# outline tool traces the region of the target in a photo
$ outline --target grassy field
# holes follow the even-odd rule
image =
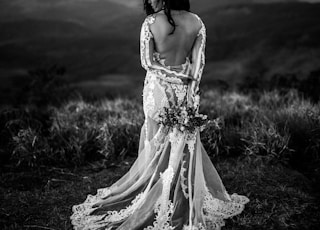
[[[260,159],[254,159],[247,157],[216,161],[215,165],[228,191],[247,195],[251,201],[242,214],[227,221],[225,229],[316,229],[319,224],[319,199],[309,179],[295,170],[289,169],[279,164],[273,164],[267,163]],[[38,172],[10,172],[2,173],[1,180],[0,194],[3,199],[1,203],[0,224],[2,229],[71,229],[69,218],[72,205],[83,202],[87,194],[96,194],[96,189],[110,185],[128,170],[132,159],[110,167],[101,166],[97,164],[74,170],[51,168]]]
[[[144,16],[136,2],[129,6],[126,0],[71,1],[15,0],[0,2],[0,78],[2,83],[0,87],[0,229],[45,229],[50,230],[71,229],[70,218],[72,205],[83,202],[87,194],[95,194],[98,188],[109,186],[127,172],[137,155],[140,129],[144,119],[141,102],[141,93],[144,71],[139,65],[139,29]],[[228,220],[224,229],[295,229],[320,229],[320,97],[319,41],[320,33],[319,5],[292,1],[292,3],[253,4],[260,1],[242,0],[197,0],[194,10],[204,21],[208,30],[207,62],[202,85],[201,113],[208,114],[210,119],[220,117],[224,125],[221,131],[216,133],[210,125],[200,134],[204,145],[229,192],[249,196],[250,202],[242,214]],[[56,62],[56,67],[47,67]],[[73,88],[81,89],[81,94]]]
[[[79,98],[41,107],[40,101],[33,101],[35,106],[6,107],[1,109],[0,157],[1,155],[0,195],[3,199],[0,205],[0,229],[71,229],[69,218],[72,205],[83,202],[87,194],[95,194],[97,188],[109,186],[128,170],[136,157],[140,130],[144,118],[140,99],[113,99],[87,100]],[[319,194],[320,190],[320,105],[303,98],[294,90],[283,92],[276,91],[247,94],[207,90],[202,93],[201,112],[207,114],[212,119],[219,117],[224,121],[224,127],[220,133],[213,133],[210,125],[203,131],[201,138],[229,193],[237,193],[247,195],[251,201],[242,214],[227,221],[225,229],[316,229],[320,224]]]

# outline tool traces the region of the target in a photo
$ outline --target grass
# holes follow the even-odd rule
[[[0,161],[0,196],[3,200],[0,204],[0,229],[71,229],[69,218],[72,205],[83,202],[87,194],[94,194],[98,188],[109,186],[128,170],[136,157],[141,126],[144,119],[140,99],[106,99],[90,102],[80,98],[66,101],[59,105],[52,105],[48,107],[26,106],[15,108],[3,108],[0,113]],[[243,213],[228,220],[225,229],[316,229],[320,224],[319,196],[320,168],[320,106],[303,98],[294,90],[283,93],[278,91],[264,92],[257,94],[245,94],[234,92],[221,92],[209,90],[202,93],[201,112],[207,114],[211,119],[220,117],[224,124],[223,129],[218,132],[212,132],[213,128],[209,125],[201,135],[202,140],[228,191],[246,195],[251,199]]]
[[[300,173],[277,164],[267,163],[258,158],[246,157],[214,162],[229,193],[236,192],[240,194],[246,194],[251,200],[242,214],[227,220],[225,229],[315,229],[319,224],[319,202],[309,180]],[[123,163],[115,167],[104,168],[93,172],[92,167],[82,168],[74,171],[68,170],[52,169],[39,173],[31,172],[25,173],[9,172],[1,175],[1,182],[0,195],[4,198],[0,206],[1,213],[0,224],[3,229],[71,229],[69,218],[72,205],[83,202],[87,194],[95,194],[96,189],[110,185],[114,182],[129,169],[130,164]]]

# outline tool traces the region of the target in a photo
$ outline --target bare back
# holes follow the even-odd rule
[[[165,64],[172,66],[179,65],[185,63],[187,57],[190,57],[192,48],[195,40],[197,36],[198,32],[201,27],[201,24],[193,14],[185,11],[172,11],[172,16],[176,24],[176,28],[173,34],[169,34],[172,32],[173,28],[169,23],[165,14],[162,11],[156,14],[156,21],[152,24],[150,28],[152,33],[154,37],[155,45],[155,51],[160,53],[160,58],[165,59]]]

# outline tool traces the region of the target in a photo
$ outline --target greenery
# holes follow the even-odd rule
[[[94,194],[97,188],[109,186],[129,169],[137,155],[140,132],[144,119],[141,101],[137,99],[103,99],[92,101],[79,98],[64,101],[57,105],[55,101],[46,107],[33,104],[15,107],[3,107],[0,112],[0,145],[1,175],[0,196],[4,198],[0,205],[0,229],[71,229],[69,218],[72,205],[82,202],[88,193]],[[214,163],[226,186],[228,191],[248,195],[251,201],[247,206],[244,213],[229,220],[225,229],[315,229],[319,224],[320,207],[317,199],[320,189],[320,104],[314,103],[300,97],[297,90],[263,92],[259,94],[245,94],[237,92],[223,92],[209,90],[202,93],[200,112],[208,115],[208,119],[213,120],[218,117],[223,117],[223,129],[217,130],[212,122],[201,134],[204,146]]]

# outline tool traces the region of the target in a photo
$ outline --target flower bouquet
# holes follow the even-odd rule
[[[198,113],[196,108],[184,106],[173,106],[171,107],[166,107],[159,111],[158,123],[167,127],[175,129],[182,132],[194,133],[198,129],[202,132],[206,126],[209,122],[207,115],[200,114]]]

